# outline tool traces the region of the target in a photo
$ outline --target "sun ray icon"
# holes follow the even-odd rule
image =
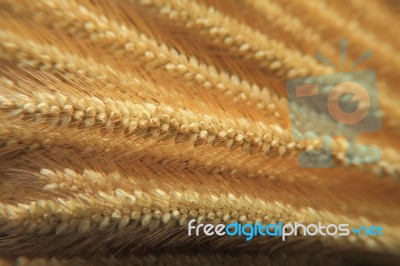
[[[345,39],[341,39],[339,42],[339,46],[341,62],[340,70],[343,71],[350,71],[370,57],[372,56],[372,51],[368,50],[362,54],[359,58],[352,63],[349,69],[345,70],[346,62],[347,51],[348,41]],[[319,51],[316,55],[317,60],[324,64],[325,64],[334,68],[335,69],[337,69],[337,66],[330,61],[329,58],[320,52]]]

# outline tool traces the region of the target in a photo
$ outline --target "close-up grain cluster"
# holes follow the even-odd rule
[[[400,4],[396,1],[364,0],[216,0],[0,0],[0,265],[400,265],[400,253],[400,93],[397,87],[400,82]],[[346,136],[320,136],[317,128],[332,129],[336,126],[320,115],[300,106],[293,121],[285,82],[297,78],[365,70],[375,70],[382,130],[357,134],[356,145],[377,147],[380,152],[379,160],[367,160],[372,157],[370,149],[353,149],[350,161]],[[347,236],[305,235],[299,232],[283,241],[280,237],[258,236],[249,241],[242,236],[188,236],[188,222],[193,219],[199,224],[241,224],[300,223],[349,224],[350,228],[380,226],[384,235],[351,234]],[[301,153],[321,150],[326,142],[330,142],[333,168],[306,168],[298,164]],[[307,132],[293,133],[293,122],[307,125]]]

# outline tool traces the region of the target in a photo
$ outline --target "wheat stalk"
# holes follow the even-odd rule
[[[63,1],[54,2],[51,6],[45,1],[37,3],[34,10],[39,13],[43,11],[42,16],[38,16],[41,23],[49,23],[51,27],[57,30],[62,30],[75,36],[81,36],[92,40],[94,44],[98,45],[109,52],[114,56],[127,58],[127,56],[137,62],[148,65],[154,70],[161,69],[170,73],[174,76],[193,81],[197,84],[207,89],[217,89],[235,101],[245,101],[252,105],[252,98],[256,100],[256,106],[279,117],[279,113],[277,109],[282,106],[273,96],[268,88],[263,87],[261,88],[256,84],[252,84],[248,81],[239,79],[236,75],[230,75],[224,72],[219,73],[214,65],[208,65],[201,63],[194,57],[189,57],[180,53],[164,44],[158,44],[155,40],[150,38],[131,29],[125,25],[109,19],[104,16],[99,17],[94,13],[83,6],[71,1],[67,3]],[[61,17],[69,19],[70,23],[63,24],[51,23],[49,19],[57,20]],[[93,31],[94,25],[101,25],[101,31]],[[47,16],[50,11],[51,17]],[[79,9],[79,13],[75,12]]]
[[[398,179],[400,171],[400,147],[395,140],[399,134],[398,93],[392,91],[398,79],[396,71],[399,61],[396,51],[399,44],[397,37],[385,36],[382,31],[391,24],[380,19],[385,16],[397,22],[397,16],[382,3],[350,1],[354,17],[339,3],[308,1],[260,1],[216,2],[205,0],[138,0],[122,1],[0,0],[0,65],[0,264],[49,265],[203,264],[240,263],[259,265],[329,265],[377,263],[391,265],[397,263],[400,245]],[[297,105],[296,122],[305,126],[309,132],[292,132],[284,81],[295,77],[335,74],[335,68],[318,63],[311,53],[320,50],[330,57],[339,57],[334,44],[342,33],[362,49],[372,48],[376,54],[367,64],[376,68],[384,131],[360,137],[352,155],[360,161],[372,155],[360,143],[378,146],[383,154],[378,162],[363,164],[348,164],[346,137],[317,136],[319,127],[335,131],[336,124],[327,121],[325,116]],[[347,237],[303,236],[289,237],[285,243],[278,237],[257,237],[247,242],[241,237],[187,236],[187,224],[192,218],[198,223],[219,224],[296,223],[347,223],[353,227],[378,225],[384,228],[384,235],[375,237],[354,234]],[[298,167],[298,158],[303,151],[320,151],[326,143],[331,144],[335,167],[330,169],[311,169]],[[358,54],[350,49],[351,60]],[[369,9],[381,10],[378,15]]]
[[[149,103],[139,104],[129,101],[116,101],[109,98],[100,98],[79,93],[72,94],[71,87],[58,82],[58,89],[70,95],[44,92],[48,88],[42,88],[37,84],[21,84],[17,86],[7,78],[3,78],[2,88],[6,93],[6,87],[14,99],[12,99],[5,93],[0,100],[2,109],[14,116],[32,118],[39,123],[48,123],[54,126],[68,126],[92,128],[102,128],[112,132],[114,127],[122,127],[128,137],[137,129],[151,132],[155,137],[160,133],[164,135],[169,132],[181,135],[194,143],[198,142],[202,143],[223,145],[229,149],[240,147],[244,151],[251,153],[260,152],[272,156],[276,153],[270,151],[277,151],[278,155],[282,156],[295,150],[305,150],[309,151],[321,148],[322,139],[316,137],[311,141],[292,141],[291,132],[282,128],[277,124],[266,124],[260,121],[254,121],[243,118],[226,118],[218,113],[219,118],[210,114],[199,114],[187,108],[183,109],[164,105],[160,106]],[[342,161],[346,150],[346,145],[341,139],[331,140],[333,147],[333,152]],[[16,90],[30,91],[35,88],[32,96],[25,94],[15,94]],[[385,165],[387,157],[385,152],[381,164]],[[390,164],[385,168],[398,167]],[[359,152],[358,156],[369,156]],[[95,88],[90,91],[94,92]]]
[[[44,192],[71,191],[71,195],[65,198],[65,192],[61,193],[56,199],[41,200],[24,204],[20,203],[16,206],[3,204],[0,211],[3,231],[26,232],[31,234],[37,231],[39,235],[45,235],[53,232],[57,234],[72,234],[73,232],[86,233],[94,227],[100,230],[108,230],[112,222],[116,223],[118,230],[122,229],[129,225],[142,225],[152,231],[163,224],[169,228],[177,223],[183,225],[187,223],[189,219],[195,219],[199,222],[207,221],[211,223],[228,222],[252,223],[278,221],[301,221],[307,223],[314,221],[335,222],[345,219],[355,225],[360,224],[372,225],[367,219],[338,216],[327,211],[315,210],[309,207],[297,209],[285,203],[263,200],[264,196],[259,195],[255,200],[250,195],[216,194],[218,190],[208,192],[207,188],[185,186],[185,180],[175,181],[173,187],[161,181],[167,179],[177,179],[165,171],[162,180],[157,180],[157,176],[149,177],[155,174],[138,166],[136,168],[137,176],[127,177],[115,172],[108,174],[87,169],[80,173],[68,168],[61,170],[42,169],[37,176],[44,182],[43,188]],[[385,241],[395,241],[396,228],[392,229],[390,225],[384,225],[389,233],[387,237],[392,240]],[[226,191],[233,191],[235,187],[226,182]],[[369,246],[373,243],[369,238],[361,237]],[[375,245],[381,245],[378,241]]]

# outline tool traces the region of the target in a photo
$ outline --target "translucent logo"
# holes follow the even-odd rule
[[[305,141],[320,140],[321,148],[309,151],[304,151],[299,157],[299,166],[309,168],[328,168],[333,166],[332,149],[335,137],[343,137],[347,139],[346,162],[352,164],[372,163],[380,160],[380,151],[377,147],[361,144],[356,141],[358,134],[365,132],[373,132],[381,130],[382,126],[375,72],[371,70],[362,70],[364,71],[343,72],[326,75],[291,79],[286,82],[290,115],[292,136],[295,141]],[[346,41],[342,40],[340,44],[343,63],[345,56]],[[368,51],[352,66],[355,66],[372,54]],[[326,63],[331,64],[325,57],[319,54],[319,58]]]

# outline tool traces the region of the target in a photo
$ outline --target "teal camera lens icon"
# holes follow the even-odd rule
[[[364,132],[375,132],[381,130],[382,123],[375,72],[370,70],[339,73],[328,75],[291,79],[286,82],[292,137],[297,141],[321,139],[322,148],[317,150],[305,151],[300,155],[299,162],[300,167],[315,168],[328,168],[333,166],[332,148],[334,137],[344,137],[348,139],[347,156],[347,163],[356,164],[377,162],[380,158],[380,150],[376,147],[360,144],[356,142],[357,135]]]

